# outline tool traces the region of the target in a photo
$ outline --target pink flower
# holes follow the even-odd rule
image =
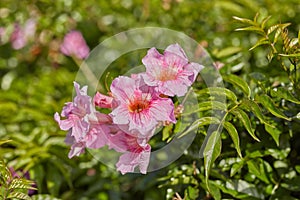
[[[61,116],[67,118],[61,121],[59,114],[55,112],[54,118],[58,123],[61,129],[69,132],[66,139],[66,143],[72,145],[69,155],[70,158],[76,155],[77,156],[84,152],[85,147],[92,148],[100,148],[106,145],[108,141],[108,134],[110,130],[107,126],[107,124],[111,124],[112,120],[110,116],[105,114],[100,113],[96,111],[93,105],[91,97],[87,95],[87,86],[80,89],[79,83],[74,82],[74,86],[76,91],[76,95],[73,102],[67,102],[62,111]]]
[[[76,141],[75,137],[70,134],[72,132],[69,132],[66,138],[65,142],[70,145],[71,145],[71,149],[69,153],[68,157],[71,158],[74,156],[78,156],[83,153],[84,153],[86,147],[87,148],[91,148],[96,149],[100,148],[104,146],[108,143],[109,139],[109,128],[104,124],[99,124],[90,127],[88,131],[84,135],[83,133],[82,138],[79,139],[81,140]]]
[[[98,92],[97,92],[94,97],[93,100],[93,101],[96,107],[97,106],[101,108],[112,108],[113,106],[113,98],[109,96],[104,95]]]
[[[160,97],[158,93],[154,89],[154,87],[150,87],[146,85],[141,78],[142,77],[133,79],[128,77],[121,76],[114,79],[112,83],[110,88],[114,98],[116,101],[117,107],[112,110],[111,115],[114,123],[118,125],[128,125],[128,131],[130,132],[135,130],[141,133],[141,135],[145,135],[155,128],[159,121],[168,121],[174,123],[176,122],[174,114],[174,106],[172,100],[168,98],[164,98]]]
[[[27,20],[23,28],[17,23],[15,25],[14,30],[10,38],[11,43],[13,48],[17,50],[23,48],[28,42],[28,40],[32,39],[34,36],[36,29],[36,22],[34,19],[31,19]]]
[[[135,137],[126,133],[122,131],[119,131],[119,132],[113,135],[111,135],[110,143],[110,147],[115,149],[116,151],[124,153],[120,157],[118,162],[116,164],[118,172],[119,171],[123,174],[130,172],[134,172],[134,168],[138,166],[141,173],[146,174],[149,163],[151,150],[151,146],[147,143],[149,139],[150,138],[141,138]]]
[[[17,50],[22,48],[26,45],[27,41],[25,37],[24,33],[19,24],[15,24],[13,33],[12,34],[10,38],[11,44],[12,44],[12,48]]]
[[[200,70],[204,68],[202,65],[195,63],[190,63],[183,49],[177,44],[174,44],[167,47],[162,56],[154,47],[148,50],[147,54],[142,60],[142,61],[146,68],[146,73],[143,74],[144,80],[147,85],[157,87],[157,91],[161,93],[169,96],[173,96],[175,95],[180,96],[184,96],[187,91],[187,88],[192,85],[196,78]]]
[[[68,56],[74,56],[80,59],[84,59],[85,58],[88,56],[90,50],[85,41],[82,35],[79,31],[72,31],[65,35],[62,45],[61,43],[61,45],[60,49],[62,53]]]
[[[214,67],[218,70],[219,70],[225,66],[225,64],[219,61],[217,61],[213,63]]]
[[[36,30],[36,20],[32,19],[28,19],[25,24],[24,26],[24,30],[23,28],[25,38],[30,39],[34,37]]]

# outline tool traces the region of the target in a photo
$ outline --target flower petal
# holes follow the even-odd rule
[[[188,61],[188,59],[184,51],[177,42],[176,44],[169,45],[165,50],[165,53],[168,52],[175,54],[183,59],[186,59],[184,60]]]
[[[69,151],[68,157],[71,158],[75,156],[79,156],[80,154],[84,153],[85,149],[85,144],[83,143],[76,143],[72,145],[71,148],[70,153]]]
[[[102,126],[99,125],[90,129],[85,138],[86,147],[95,149],[100,148],[104,146],[108,143],[109,139],[108,138],[108,129],[105,128],[103,124]]]
[[[56,112],[54,116],[55,121],[59,124],[60,129],[66,131],[70,129],[74,126],[74,124],[73,120],[65,119],[67,120],[61,120],[59,114]]]
[[[117,166],[117,170],[121,172],[123,174],[130,172],[134,172],[135,167],[138,166],[139,166],[140,172],[144,174],[148,173],[147,172],[147,169],[149,164],[151,149],[150,145],[147,145],[144,149],[144,150],[138,153],[131,152],[127,152],[124,154],[120,156],[119,160],[116,165]]]
[[[161,98],[159,99],[158,99],[151,104],[151,108],[149,110],[154,118],[159,121],[168,121],[174,123],[176,123],[176,121],[174,113],[174,105],[171,99],[167,98]]]
[[[128,109],[126,105],[122,104],[123,105],[120,105],[111,112],[110,115],[112,116],[113,122],[113,123],[118,124],[128,124],[129,122],[129,114]]]
[[[101,108],[112,108],[112,106],[113,98],[109,96],[104,95],[98,92],[97,92],[94,97],[93,100],[93,101],[96,107],[97,106]]]
[[[204,66],[197,63],[191,62],[193,63],[191,63],[184,68],[188,71],[193,72],[193,73],[190,77],[189,75],[189,80],[192,82],[194,82],[198,74],[204,67]]]
[[[123,76],[119,76],[119,77],[114,79],[112,83],[110,88],[112,93],[115,98],[123,103],[128,103],[128,101],[132,96],[134,94],[135,86],[135,79]]]

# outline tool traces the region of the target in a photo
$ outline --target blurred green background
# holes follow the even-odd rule
[[[77,64],[71,58],[61,54],[59,47],[65,34],[74,29],[81,31],[90,49],[95,47],[102,41],[120,32],[133,28],[150,26],[168,28],[182,32],[194,39],[205,47],[215,62],[219,61],[225,64],[220,73],[233,73],[241,75],[256,71],[274,76],[276,80],[282,80],[275,61],[270,64],[265,57],[268,52],[265,48],[260,48],[253,52],[247,51],[258,39],[256,34],[241,33],[233,31],[240,25],[231,17],[236,16],[252,19],[259,12],[261,17],[272,16],[268,23],[290,22],[289,34],[296,37],[300,26],[300,0],[214,0],[208,1],[200,0],[196,1],[188,0],[120,0],[102,1],[90,0],[84,1],[58,0],[54,1],[46,0],[30,0],[26,1],[10,0],[0,0],[0,25],[6,30],[1,34],[0,53],[0,138],[13,140],[0,147],[0,158],[16,170],[29,171],[31,179],[36,181],[38,190],[35,199],[78,199],[82,200],[103,199],[143,199],[147,200],[158,199],[172,199],[176,192],[188,199],[212,199],[203,186],[196,190],[192,190],[190,185],[196,185],[190,180],[180,180],[176,183],[172,182],[172,178],[184,174],[188,177],[193,176],[195,161],[200,169],[202,161],[197,156],[203,136],[198,136],[188,153],[166,168],[145,175],[133,174],[121,175],[117,172],[94,160],[88,153],[72,159],[67,158],[69,147],[64,142],[66,133],[60,130],[53,118],[54,112],[60,112],[65,102],[72,101],[73,82],[78,70]],[[37,23],[35,35],[27,43],[23,48],[16,50],[12,48],[10,37],[16,22],[23,26],[28,19],[35,19]],[[223,151],[231,153],[232,149],[225,146]],[[223,198],[234,199],[233,195],[227,194]],[[116,68],[114,73],[121,69]],[[296,193],[294,199],[300,194]]]

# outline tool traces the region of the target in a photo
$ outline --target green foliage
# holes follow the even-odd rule
[[[284,70],[287,74],[294,88],[296,93],[299,94],[299,61],[300,55],[299,51],[300,47],[299,37],[293,38],[289,36],[287,27],[291,25],[290,23],[277,24],[267,27],[266,28],[266,24],[271,17],[270,16],[266,17],[259,21],[258,19],[259,15],[257,14],[253,20],[243,18],[235,17],[233,18],[246,25],[251,25],[246,27],[236,29],[236,31],[248,31],[258,33],[260,37],[253,47],[249,48],[252,50],[262,45],[269,47],[269,52],[267,56],[270,62],[275,56],[279,62]],[[300,36],[300,30],[297,35]],[[285,62],[286,59],[289,62]]]
[[[8,199],[22,199],[27,200],[32,199],[28,195],[28,190],[36,190],[36,188],[32,186],[34,185],[34,181],[28,180],[24,178],[15,176],[7,166],[5,162],[1,159],[0,160],[0,195],[1,199],[5,200]],[[0,145],[6,143],[11,142],[10,140],[0,140]]]
[[[299,124],[298,118],[299,102],[297,79],[299,71],[298,55],[299,47],[297,38],[291,39],[287,36],[286,28],[290,23],[267,26],[270,16],[259,20],[257,14],[253,21],[245,18],[233,17],[238,21],[249,26],[235,29],[239,31],[248,31],[260,35],[256,43],[249,50],[253,52],[262,45],[268,45],[270,49],[267,56],[270,62],[275,56],[279,62],[282,71],[286,71],[288,65],[293,65],[292,70],[285,74],[278,73],[275,80],[268,76],[268,73],[261,73],[253,71],[247,75],[222,74],[226,89],[220,88],[204,88],[196,91],[199,102],[199,108],[194,112],[200,112],[202,118],[192,124],[184,133],[187,133],[198,126],[198,131],[202,132],[208,121],[219,126],[216,131],[211,134],[205,144],[203,167],[200,163],[196,170],[200,170],[200,174],[193,177],[202,183],[198,186],[209,192],[214,199],[221,199],[228,196],[240,199],[275,199],[279,198],[297,199],[299,192],[298,186],[299,172],[297,171],[298,161],[292,159],[300,157],[294,148],[300,149],[297,141]],[[217,58],[228,57],[239,53],[238,48],[226,48],[214,54]],[[218,119],[209,118],[209,109],[221,110],[224,114]],[[238,157],[233,154],[225,145],[229,145],[236,150]],[[218,102],[216,95],[226,97],[226,102]],[[284,80],[280,86],[277,80]],[[205,172],[205,177],[201,175],[201,172]],[[272,62],[266,67],[272,67]],[[228,137],[233,141],[228,143]],[[221,69],[221,72],[229,71]],[[208,98],[211,103],[206,102]],[[289,186],[285,185],[287,180]],[[190,189],[189,185],[186,190]]]

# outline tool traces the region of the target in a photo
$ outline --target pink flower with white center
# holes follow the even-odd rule
[[[203,69],[203,66],[197,63],[189,62],[187,57],[183,49],[177,44],[172,44],[166,48],[163,55],[158,52],[154,47],[148,50],[147,54],[142,60],[142,61],[146,68],[146,72],[142,75],[146,84],[150,86],[156,86],[158,92],[170,96],[183,96],[187,93],[187,88],[192,85],[196,78],[198,73]]]
[[[110,115],[112,115],[113,123],[119,125],[128,125],[128,131],[130,132],[135,130],[139,132],[144,136],[152,130],[161,121],[167,121],[175,123],[176,121],[174,114],[174,105],[171,99],[165,98],[160,97],[158,93],[154,90],[154,87],[150,87],[146,85],[143,81],[141,76],[135,79],[123,76],[114,79],[112,83],[110,88],[117,105],[112,111]]]
[[[90,50],[85,41],[80,31],[72,31],[65,35],[62,45],[61,43],[61,45],[60,49],[62,53],[68,56],[75,56],[76,58],[83,59],[87,57],[90,51]]]
[[[134,172],[134,168],[138,166],[141,173],[146,174],[149,163],[151,150],[151,146],[146,142],[148,142],[148,138],[141,138],[135,137],[120,130],[116,134],[112,135],[111,135],[109,144],[110,148],[112,148],[119,152],[123,153],[125,153],[120,156],[119,160],[116,164],[117,170],[121,172],[123,174],[130,172]]]

